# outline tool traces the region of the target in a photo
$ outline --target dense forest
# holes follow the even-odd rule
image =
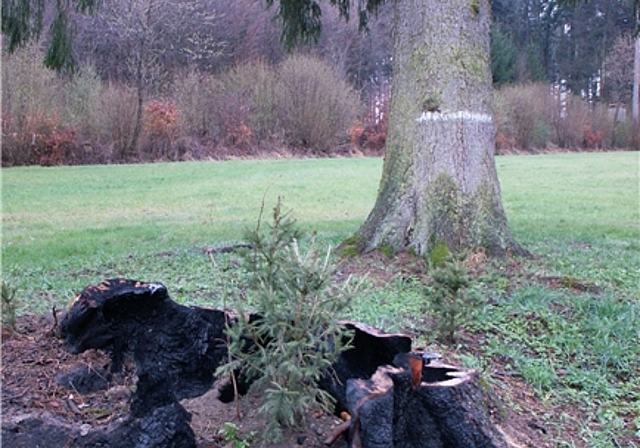
[[[93,14],[72,14],[72,63],[59,73],[42,66],[50,34],[8,53],[5,42],[2,71],[2,165],[108,163],[279,155],[381,154],[384,150],[387,100],[392,76],[392,2],[382,7],[363,33],[354,19],[346,23],[335,9],[324,8],[323,31],[317,42],[300,45],[287,53],[280,41],[281,27],[264,3],[256,0],[108,0]],[[563,148],[572,150],[638,147],[638,137],[628,116],[633,76],[633,32],[635,25],[633,0],[592,0],[576,8],[558,6],[556,0],[493,0],[492,61],[497,126],[496,151],[501,152]]]

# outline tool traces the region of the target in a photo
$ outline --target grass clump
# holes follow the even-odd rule
[[[251,442],[256,435],[256,431],[251,431],[247,437],[243,439],[239,436],[240,429],[235,423],[231,422],[226,422],[224,426],[217,433],[226,441],[228,445],[234,448],[248,448],[251,446]]]
[[[340,245],[338,249],[339,254],[343,258],[350,259],[354,258],[359,255],[361,251],[361,247],[363,243],[362,237],[358,235],[352,235],[345,239]]]
[[[434,244],[433,248],[430,252],[428,257],[430,266],[437,268],[445,266],[448,260],[452,256],[447,245],[444,241],[440,240]]]
[[[281,427],[304,427],[304,418],[308,410],[321,406],[328,411],[333,403],[331,396],[319,387],[319,383],[341,352],[347,348],[348,335],[345,329],[336,323],[336,317],[344,313],[350,302],[350,294],[346,287],[333,287],[328,253],[322,258],[314,251],[313,242],[306,254],[301,251],[298,241],[301,236],[295,221],[282,211],[282,203],[279,199],[273,211],[273,221],[263,230],[259,221],[256,230],[246,233],[252,248],[244,256],[251,278],[254,294],[252,299],[257,317],[248,320],[242,319],[229,328],[231,362],[221,368],[221,373],[230,373],[240,367],[248,378],[254,380],[250,389],[263,393],[264,401],[259,411],[267,421],[263,435],[264,441],[278,441],[281,437]],[[243,304],[238,302],[236,307],[242,316],[247,316]]]

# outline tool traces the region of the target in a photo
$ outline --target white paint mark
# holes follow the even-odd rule
[[[492,116],[488,114],[478,113],[467,111],[459,111],[457,112],[423,112],[416,121],[420,122],[433,121],[470,121],[482,123],[491,123],[493,120]]]

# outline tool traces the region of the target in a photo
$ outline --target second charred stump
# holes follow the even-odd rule
[[[492,422],[485,408],[486,400],[477,381],[479,375],[476,371],[463,369],[436,361],[431,362],[419,353],[397,355],[393,365],[381,366],[370,379],[352,379],[347,382],[347,400],[351,419],[348,425],[348,437],[351,448],[506,448],[507,444]]]
[[[396,356],[410,352],[412,344],[412,339],[408,335],[386,333],[362,323],[350,321],[342,321],[339,323],[352,333],[352,337],[349,348],[339,355],[338,359],[320,382],[320,387],[328,391],[336,400],[335,414],[339,415],[342,411],[348,411],[347,382],[351,379],[369,379],[381,366],[392,364]]]

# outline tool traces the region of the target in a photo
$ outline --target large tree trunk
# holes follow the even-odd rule
[[[422,255],[428,254],[436,243],[445,242],[451,251],[484,247],[489,253],[499,255],[511,251],[518,254],[526,253],[511,236],[503,208],[494,159],[495,128],[491,114],[492,88],[490,68],[490,0],[454,0],[444,1],[396,0],[395,7],[394,77],[392,91],[387,151],[377,201],[367,220],[357,233],[355,242],[362,253],[382,247],[396,252],[408,249]]]

